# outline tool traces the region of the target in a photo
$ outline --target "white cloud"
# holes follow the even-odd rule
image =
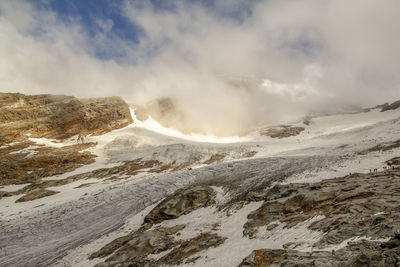
[[[210,6],[182,1],[170,1],[168,9],[156,8],[147,1],[126,1],[121,11],[130,21],[142,29],[143,34],[139,36],[139,43],[133,44],[112,34],[113,22],[99,18],[97,35],[89,36],[78,20],[62,21],[52,11],[35,9],[28,2],[6,0],[0,2],[0,90],[27,93],[60,93],[81,96],[121,95],[130,101],[142,103],[158,97],[167,96],[176,98],[185,111],[186,123],[176,127],[184,127],[190,130],[223,135],[237,133],[261,123],[293,119],[310,111],[349,105],[370,105],[400,98],[400,83],[398,54],[400,27],[397,11],[400,5],[396,0],[379,1],[375,0],[323,0],[216,1]],[[121,56],[116,60],[102,60],[95,57],[98,52]],[[264,80],[271,81],[265,86],[260,86]]]

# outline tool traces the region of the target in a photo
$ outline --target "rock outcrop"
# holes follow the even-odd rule
[[[38,138],[42,137],[54,139],[64,139],[79,134],[83,136],[90,134],[97,135],[105,133],[126,126],[132,122],[129,107],[121,98],[117,97],[86,99],[78,99],[72,96],[52,95],[29,95],[6,93],[0,93],[0,146],[7,143],[18,141],[26,139],[27,134]]]
[[[146,231],[138,231],[117,239],[107,245],[97,252],[91,255],[91,258],[104,257],[114,253],[113,255],[106,259],[106,261],[97,265],[97,267],[114,266],[125,266],[122,264],[137,264],[131,266],[140,266],[145,262],[148,255],[165,251],[173,247],[176,243],[171,236],[183,228],[182,226],[178,226],[171,228],[158,228]]]
[[[129,107],[121,98],[117,97],[89,99],[80,99],[70,96],[42,95],[29,95],[6,93],[0,93],[0,185],[32,183],[23,189],[13,192],[0,192],[0,198],[7,196],[24,193],[26,195],[17,201],[27,201],[42,197],[48,196],[56,193],[45,189],[49,182],[42,182],[42,178],[61,174],[75,170],[83,165],[93,163],[96,156],[86,150],[96,145],[96,143],[82,142],[75,144],[50,146],[37,144],[35,140],[29,137],[55,139],[63,139],[78,135],[79,139],[86,135],[99,135],[125,126],[132,123]],[[60,183],[73,181],[73,179],[57,181]]]
[[[260,267],[269,266],[273,267],[284,266],[314,266],[339,267],[343,266],[350,267],[379,266],[390,266],[395,267],[400,266],[400,235],[395,235],[391,240],[382,243],[378,242],[364,240],[356,242],[352,242],[347,246],[339,250],[333,252],[329,251],[324,251],[302,252],[293,250],[273,249],[262,249],[254,251],[247,257],[242,262],[238,267]]]
[[[400,232],[400,200],[399,195],[400,171],[396,169],[377,173],[365,174],[352,174],[344,177],[326,180],[315,184],[295,184],[277,185],[263,192],[249,194],[248,200],[264,200],[263,205],[248,216],[248,220],[244,227],[244,235],[251,237],[256,236],[259,228],[271,226],[273,222],[279,221],[289,228],[293,227],[300,223],[319,216],[323,219],[314,222],[307,228],[323,233],[323,237],[314,246],[318,248],[338,244],[356,236],[366,236],[375,239],[382,239]]]
[[[22,202],[29,201],[53,195],[59,193],[56,191],[48,190],[40,188],[39,188],[29,192],[29,193],[20,198],[15,201],[18,202]]]
[[[184,189],[178,190],[173,194],[166,198],[160,203],[145,217],[144,222],[150,224],[156,224],[166,220],[174,219],[179,217],[182,215],[187,214],[199,208],[208,206],[212,204],[215,196],[215,193],[213,189],[207,186],[195,186]]]
[[[389,111],[390,110],[394,110],[400,108],[400,100],[397,101],[390,104],[387,103],[382,106],[381,108],[381,112]]]
[[[281,126],[269,127],[261,130],[260,133],[261,135],[268,136],[272,138],[278,138],[280,139],[298,135],[303,131],[306,129],[303,127],[296,127],[287,125],[283,125]]]
[[[180,244],[180,246],[175,248],[169,253],[165,256],[161,258],[158,262],[167,265],[174,265],[182,264],[187,258],[190,261],[195,261],[197,258],[189,259],[189,258],[199,252],[207,249],[211,247],[217,247],[222,244],[227,239],[216,234],[207,233],[203,233],[189,240],[186,240]],[[185,263],[190,263],[186,261]]]
[[[83,165],[93,163],[96,156],[87,151],[82,151],[93,146],[95,143],[76,144],[59,148],[55,147],[35,146],[34,143],[28,141],[7,146],[0,149],[0,185],[13,184],[38,183],[42,178],[60,174],[74,170]]]

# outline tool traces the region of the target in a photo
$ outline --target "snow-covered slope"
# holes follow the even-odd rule
[[[89,260],[88,256],[117,237],[139,229],[145,215],[162,199],[176,190],[193,185],[211,184],[216,193],[216,204],[202,208],[175,219],[162,222],[159,226],[166,228],[181,224],[186,225],[185,229],[180,231],[180,236],[174,236],[174,243],[196,237],[202,232],[212,232],[226,239],[222,245],[202,250],[193,254],[193,260],[180,263],[190,266],[235,266],[254,250],[268,248],[275,249],[291,242],[299,243],[296,249],[310,252],[323,235],[321,231],[310,230],[309,226],[323,217],[314,217],[288,229],[281,221],[273,230],[261,229],[254,239],[241,234],[248,215],[259,208],[262,201],[245,202],[249,194],[261,188],[269,188],[278,183],[314,182],[358,172],[367,173],[372,169],[383,170],[384,161],[400,155],[400,109],[381,112],[374,110],[365,113],[344,114],[313,118],[310,125],[300,123],[292,125],[306,128],[299,135],[280,139],[263,136],[256,132],[244,137],[223,138],[185,135],[172,129],[167,129],[151,119],[141,123],[134,116],[134,124],[99,136],[87,136],[84,141],[97,144],[86,150],[96,155],[95,162],[63,174],[44,178],[45,181],[69,181],[62,184],[46,188],[60,193],[29,201],[15,203],[23,194],[0,198],[0,265],[9,266],[47,265],[51,263],[57,266],[92,266],[105,260],[100,258]],[[38,145],[60,147],[77,142],[78,135],[62,142],[55,143],[45,139],[29,138]],[[161,259],[177,246],[172,246],[169,250],[149,255],[149,259]],[[3,186],[0,191],[13,192],[20,190],[20,186]]]

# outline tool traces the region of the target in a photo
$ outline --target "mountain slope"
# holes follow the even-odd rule
[[[157,127],[151,128],[151,123],[139,122],[96,136],[88,136],[77,144],[77,136],[62,140],[51,140],[26,136],[0,148],[4,155],[14,155],[27,162],[35,155],[42,157],[78,149],[77,155],[94,155],[81,165],[60,173],[43,173],[39,180],[25,180],[23,184],[3,184],[0,202],[0,265],[25,266],[39,265],[66,266],[123,266],[131,264],[141,266],[181,265],[186,266],[278,266],[316,261],[321,266],[338,266],[348,264],[341,261],[344,256],[349,258],[349,266],[365,266],[366,261],[395,267],[398,250],[396,233],[399,229],[398,208],[398,169],[387,169],[387,161],[400,155],[399,131],[400,109],[382,111],[375,109],[368,112],[336,115],[312,118],[308,124],[300,123],[289,126],[305,128],[300,133],[281,138],[273,138],[256,132],[234,143],[220,143],[200,142],[193,138]],[[27,172],[35,173],[42,167],[33,165]]]

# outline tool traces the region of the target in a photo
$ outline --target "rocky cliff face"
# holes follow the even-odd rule
[[[86,150],[96,144],[94,143],[82,142],[61,147],[49,147],[35,144],[29,137],[56,139],[63,139],[78,135],[82,136],[89,135],[99,135],[125,126],[132,123],[129,107],[121,98],[117,97],[89,99],[79,99],[70,96],[38,95],[29,96],[21,94],[14,94],[0,93],[0,185],[14,184],[33,183],[35,188],[25,188],[23,193],[29,193],[31,189],[42,187],[40,180],[44,177],[61,174],[74,170],[83,165],[93,163],[96,156]],[[5,194],[0,192],[0,198]]]
[[[18,141],[26,139],[26,134],[31,134],[32,137],[42,137],[56,139],[64,139],[79,134],[84,136],[90,134],[97,135],[111,131],[111,130],[121,128],[132,123],[129,107],[122,99],[118,97],[87,99],[78,99],[72,96],[40,95],[34,95],[30,96],[21,94],[0,93],[0,146],[7,143]]]

